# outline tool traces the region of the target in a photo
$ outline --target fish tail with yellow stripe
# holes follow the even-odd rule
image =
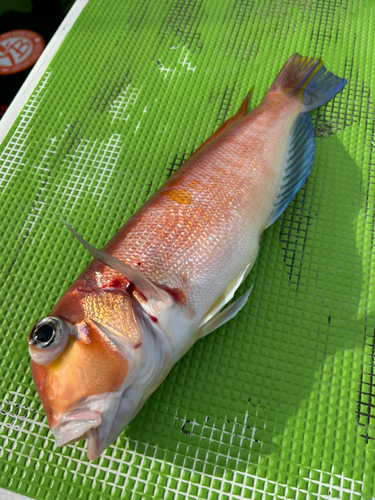
[[[307,57],[303,57],[298,54],[294,54],[288,60],[278,75],[269,92],[285,94],[301,99],[303,107],[303,112],[309,111],[318,107],[325,103],[337,94],[346,84],[347,80],[336,76],[327,70],[320,59]]]

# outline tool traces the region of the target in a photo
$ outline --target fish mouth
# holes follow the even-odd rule
[[[100,426],[102,422],[102,417],[100,413],[96,411],[86,410],[75,410],[62,416],[58,424],[51,429],[54,435],[57,445],[62,447],[68,444],[85,438],[87,434],[90,431]]]

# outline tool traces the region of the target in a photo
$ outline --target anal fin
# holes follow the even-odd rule
[[[310,172],[315,150],[315,146],[314,135],[312,127],[311,119],[308,113],[303,113],[298,117],[293,131],[290,138],[284,174],[276,202],[267,225],[268,228],[283,212],[305,181]]]

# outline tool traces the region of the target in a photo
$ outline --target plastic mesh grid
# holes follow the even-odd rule
[[[83,10],[0,148],[1,272],[0,486],[40,499],[165,498],[232,499],[372,499],[375,495],[375,383],[374,379],[375,279],[373,251],[375,195],[373,157],[375,104],[372,96],[375,10],[372,1],[333,1],[169,0],[161,2],[127,0],[91,1]],[[46,313],[90,259],[65,231],[57,217],[62,217],[100,248],[123,223],[218,126],[237,109],[250,87],[254,85],[253,104],[257,104],[288,57],[296,51],[304,55],[321,56],[329,70],[350,80],[342,93],[312,115],[316,139],[316,155],[310,178],[280,219],[263,236],[258,260],[248,280],[256,283],[248,304],[232,322],[196,344],[178,364],[117,441],[96,462],[88,463],[82,443],[56,449],[30,377],[25,339],[31,325]]]

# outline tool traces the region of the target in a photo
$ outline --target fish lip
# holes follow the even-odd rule
[[[97,428],[91,428],[87,433],[87,456],[90,461],[92,461],[99,457],[101,453],[106,446],[101,447],[99,435],[98,430]]]
[[[57,445],[61,447],[84,438],[87,432],[101,425],[102,421],[102,417],[100,413],[96,411],[78,409],[71,412],[64,414],[59,420],[57,424],[51,429]]]

